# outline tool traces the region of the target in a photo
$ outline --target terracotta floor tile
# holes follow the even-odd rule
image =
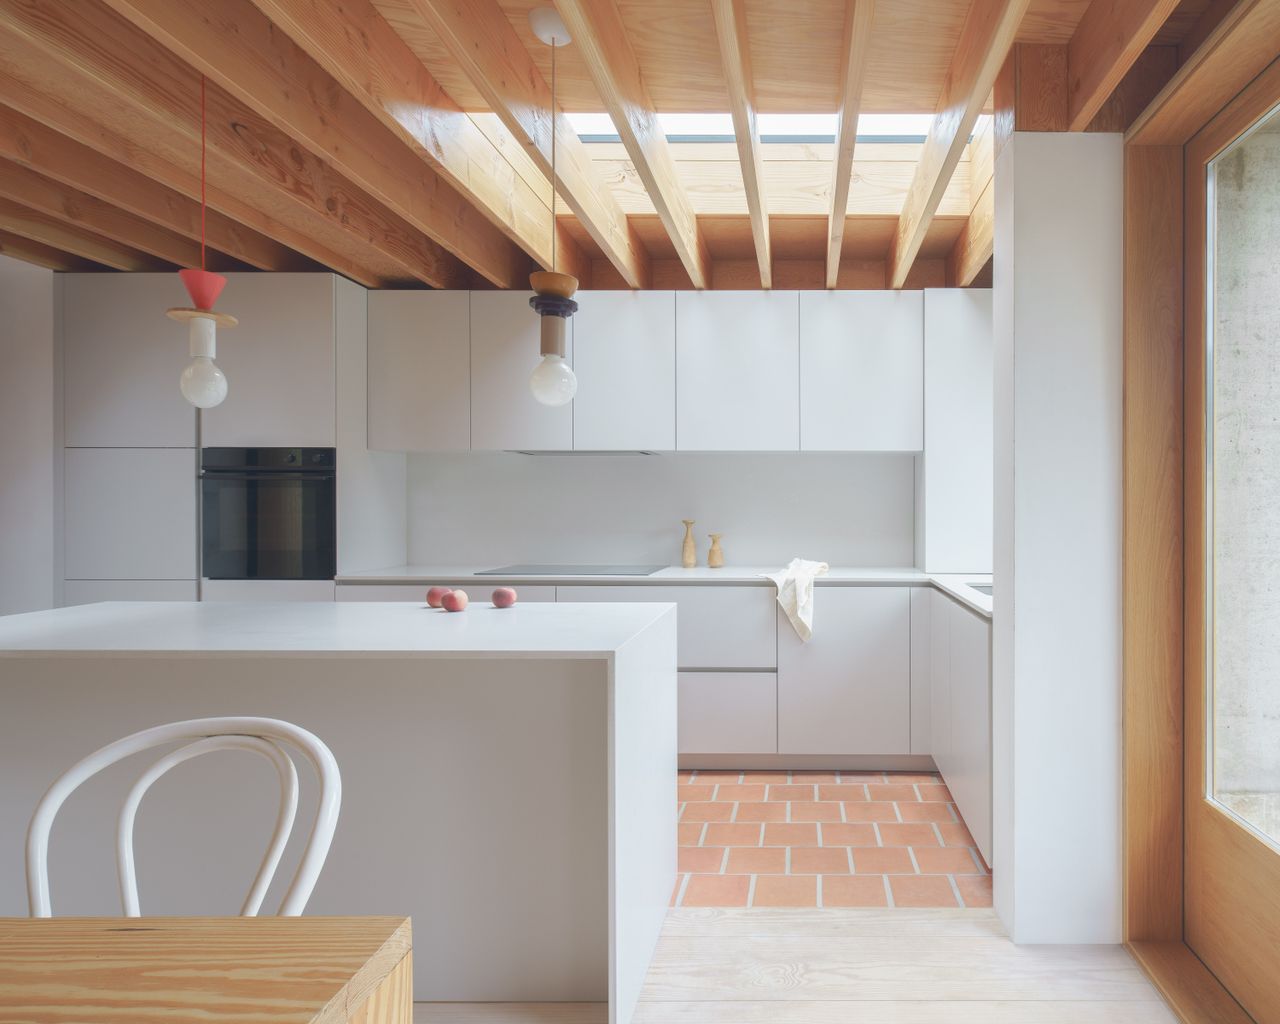
[[[790,781],[790,772],[773,772],[749,771],[744,773],[742,782],[752,784],[784,784]]]
[[[738,783],[742,774],[741,772],[733,771],[707,770],[698,770],[694,777],[694,783]]]
[[[872,784],[867,785],[869,800],[874,801],[905,801],[914,802],[918,799],[915,786],[907,784]]]
[[[797,848],[791,850],[790,871],[794,874],[807,874],[811,873],[827,875],[846,874],[850,873],[848,847],[829,847]]]
[[[691,875],[685,890],[681,905],[688,907],[746,907],[750,887],[750,875],[716,875]]]
[[[965,825],[961,822],[938,822],[937,828],[942,837],[943,844],[947,846],[976,846],[975,841]]]
[[[854,784],[850,783],[838,783],[840,784],[819,785],[818,790],[818,797],[819,801],[861,802],[867,799],[866,785],[861,783]]]
[[[914,874],[915,870],[908,849],[899,847],[892,848],[854,848],[852,851],[855,874]]]
[[[824,875],[822,881],[822,895],[824,907],[887,907],[887,895],[885,890],[883,876],[871,875],[852,875],[834,876]]]
[[[920,784],[916,787],[920,795],[921,801],[940,802],[952,802],[952,797],[946,785]]]
[[[951,805],[947,803],[935,802],[910,803],[904,802],[897,805],[903,821],[914,822],[927,822],[950,823],[957,820]]]
[[[888,878],[896,907],[958,907],[955,895],[948,877],[937,875],[926,876],[922,875],[908,876],[896,875]]]
[[[677,875],[669,903],[669,906],[675,907],[679,896],[680,890],[686,876],[682,875]]]
[[[840,772],[838,775],[838,781],[842,784],[848,783],[863,784],[871,782],[877,783],[881,783],[885,782],[885,775],[881,772]]]
[[[704,824],[696,822],[679,822],[678,827],[678,842],[680,846],[696,846],[700,844]]]
[[[767,801],[814,801],[816,793],[816,785],[777,784],[771,784],[768,788]]]
[[[935,784],[940,783],[941,778],[938,774],[930,773],[888,772],[884,776],[887,783],[896,784]]]
[[[711,802],[716,788],[713,784],[695,784],[682,784],[677,786],[677,794],[678,802]]]
[[[787,852],[786,847],[741,847],[730,849],[726,871],[730,873],[759,874],[782,874],[786,872]]]
[[[866,823],[824,823],[821,829],[822,846],[841,846],[874,847],[879,845],[873,825]]]
[[[811,802],[795,801],[790,803],[790,817],[792,822],[808,822],[812,821],[831,822],[838,822],[842,821],[840,804],[833,802]]]
[[[711,823],[707,827],[704,843],[708,845],[731,846],[760,846],[761,825],[751,823]]]
[[[818,829],[816,824],[810,823],[769,823],[764,826],[765,830],[764,845],[769,846],[818,846]]]
[[[824,783],[835,783],[838,777],[837,773],[831,772],[821,772],[797,771],[792,773],[792,781],[795,783],[815,784]]]
[[[691,780],[694,774],[692,770],[679,770],[677,774],[678,782],[681,783],[687,782]]]
[[[957,847],[921,847],[914,850],[916,860],[920,873],[931,874],[973,875],[982,873],[967,848]]]
[[[766,788],[765,784],[739,784],[725,783],[716,787],[714,800],[721,802],[728,801],[732,802],[741,801],[764,801]]]
[[[787,806],[786,802],[769,802],[752,803],[738,803],[734,820],[747,822],[770,821],[786,821]]]
[[[846,821],[853,822],[898,822],[897,806],[894,802],[880,801],[870,801],[864,803],[850,802],[844,804],[844,812]]]
[[[681,822],[722,822],[730,820],[734,805],[711,802],[692,802],[684,805],[680,818]]]
[[[817,907],[817,877],[812,875],[761,875],[756,878],[754,894],[751,905],[755,907]]]
[[[887,847],[900,846],[925,847],[930,846],[939,847],[938,838],[931,823],[907,823],[903,824],[881,823],[879,829],[882,845]]]
[[[988,875],[966,875],[956,877],[955,882],[966,907],[992,907],[992,878]]]
[[[710,847],[681,847],[678,852],[678,871],[685,873],[720,873],[724,859],[724,848]]]

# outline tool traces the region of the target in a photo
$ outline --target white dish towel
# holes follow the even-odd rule
[[[813,623],[814,579],[829,572],[828,563],[795,558],[782,571],[762,575],[774,582],[777,588],[777,601],[786,613],[801,640],[807,642],[811,639]]]

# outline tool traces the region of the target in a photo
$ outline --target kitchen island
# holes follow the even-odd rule
[[[35,803],[54,777],[90,751],[130,732],[165,722],[219,715],[254,715],[286,719],[314,732],[331,747],[343,772],[343,801],[337,836],[307,913],[324,915],[409,914],[415,932],[415,999],[430,1001],[608,1001],[610,1021],[629,1021],[676,878],[676,609],[668,604],[521,604],[503,611],[478,602],[455,615],[408,603],[306,604],[108,603],[0,618],[0,915],[24,916],[23,835]],[[185,766],[155,786],[139,815],[137,840],[142,909],[148,915],[227,914],[240,904],[275,818],[274,772],[256,759],[218,753]],[[51,843],[51,888],[55,914],[118,915],[112,849],[118,805],[144,763],[125,762],[91,781],[62,810]],[[299,835],[291,845],[272,893],[277,895],[296,860]],[[313,791],[304,778],[298,828],[306,827]]]

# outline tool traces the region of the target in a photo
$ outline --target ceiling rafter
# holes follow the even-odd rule
[[[59,219],[0,196],[0,229],[51,248],[89,260],[115,270],[140,272],[174,269],[174,265],[133,249],[115,240],[67,223]]]
[[[102,265],[33,240],[25,238],[0,229],[0,254],[51,270],[63,272],[84,272],[104,269]]]
[[[619,206],[600,179],[585,148],[559,106],[550,114],[551,96],[546,82],[496,0],[410,0],[413,9],[435,34],[493,110],[516,137],[526,141],[526,149],[544,174],[551,175],[551,138],[555,133],[560,194],[630,288],[648,287],[649,258]]]
[[[772,262],[768,205],[763,182],[763,162],[758,128],[746,17],[745,0],[711,0],[733,122],[745,195],[760,274],[762,288],[772,288]]]
[[[947,258],[947,280],[951,287],[970,287],[994,255],[994,118],[987,118],[982,126],[974,135],[969,144],[969,166],[970,213]]]
[[[889,255],[889,286],[896,289],[903,287],[935,213],[1012,44],[1031,0],[974,0],[965,22],[935,115],[901,215]]]
[[[826,287],[837,287],[842,252],[863,86],[869,59],[871,31],[874,12],[874,0],[847,0],[842,42],[841,79],[835,153],[833,162],[828,221],[826,264]]]

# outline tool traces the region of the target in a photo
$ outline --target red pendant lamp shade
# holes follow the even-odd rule
[[[200,310],[211,311],[228,280],[222,275],[203,269],[188,268],[179,270],[178,273],[195,307]]]

